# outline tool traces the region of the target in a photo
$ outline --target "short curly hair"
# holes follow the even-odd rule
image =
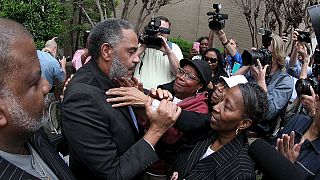
[[[252,120],[254,125],[265,119],[266,113],[269,109],[267,97],[267,92],[264,91],[258,84],[253,82],[248,82],[250,83],[240,84],[238,86],[240,89],[243,99],[245,109],[244,110],[244,118],[247,118]]]

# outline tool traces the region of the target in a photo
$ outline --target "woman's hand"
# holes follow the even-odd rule
[[[148,95],[153,98],[156,99],[158,99],[160,102],[162,99],[166,99],[170,101],[174,98],[173,97],[172,95],[168,90],[164,90],[160,88],[157,89],[151,88]]]
[[[110,103],[112,103],[112,107],[119,107],[126,106],[130,105],[136,107],[144,107],[144,104],[147,102],[148,96],[146,95],[136,87],[122,87],[118,88],[113,88],[106,91],[107,98],[107,102]]]
[[[302,143],[302,142],[298,144],[294,144],[294,138],[295,134],[293,131],[289,134],[291,135],[284,134],[283,133],[282,138],[278,138],[277,140],[276,149],[289,160],[293,163],[295,162],[299,154]]]
[[[250,65],[250,68],[253,75],[255,79],[261,88],[266,92],[267,92],[267,88],[265,79],[266,73],[266,71],[269,65],[265,65],[263,68],[259,60],[257,58],[257,66],[258,64],[257,68],[255,65]]]

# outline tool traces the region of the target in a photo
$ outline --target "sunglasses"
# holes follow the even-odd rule
[[[205,57],[205,61],[212,63],[217,63],[218,59],[217,61],[217,58],[211,58]]]

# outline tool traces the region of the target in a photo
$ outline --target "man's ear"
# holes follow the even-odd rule
[[[10,116],[9,115],[9,111],[7,106],[3,100],[1,98],[0,101],[0,128],[6,126],[8,124],[8,120]]]
[[[102,57],[104,61],[111,61],[112,59],[112,48],[110,44],[109,43],[106,43],[102,44],[100,49],[101,53],[101,57]]]
[[[243,120],[242,120],[238,126],[239,130],[243,130],[246,129],[251,126],[252,122],[252,120],[247,118]]]

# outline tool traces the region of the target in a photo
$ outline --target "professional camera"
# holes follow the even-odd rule
[[[242,56],[243,65],[245,66],[250,65],[255,65],[257,64],[257,60],[258,58],[262,66],[264,66],[268,64],[271,64],[272,60],[272,54],[268,49],[264,48],[260,48],[260,49],[253,51],[250,52],[246,50],[243,51]]]
[[[312,87],[314,90],[315,94],[318,94],[320,89],[319,82],[317,78],[318,77],[311,77],[313,78],[301,79],[297,80],[295,87],[296,91],[298,95],[307,95],[311,96],[311,91],[310,87]]]
[[[220,14],[221,4],[219,3],[214,3],[213,6],[213,10],[214,8],[215,12],[209,12],[208,11],[207,16],[212,16],[208,18],[209,22],[209,28],[213,30],[220,30],[224,28],[225,26],[225,19],[228,19],[228,14]]]
[[[139,38],[139,43],[144,44],[146,44],[146,47],[149,48],[157,49],[157,50],[161,48],[163,42],[162,38],[158,37],[158,33],[166,34],[170,34],[170,28],[166,28],[160,27],[161,23],[161,20],[157,18],[151,18],[151,20],[148,24],[144,29],[144,31]]]
[[[296,31],[300,34],[299,35],[297,38],[298,41],[302,42],[311,43],[311,39],[310,34],[309,32],[301,31]]]

